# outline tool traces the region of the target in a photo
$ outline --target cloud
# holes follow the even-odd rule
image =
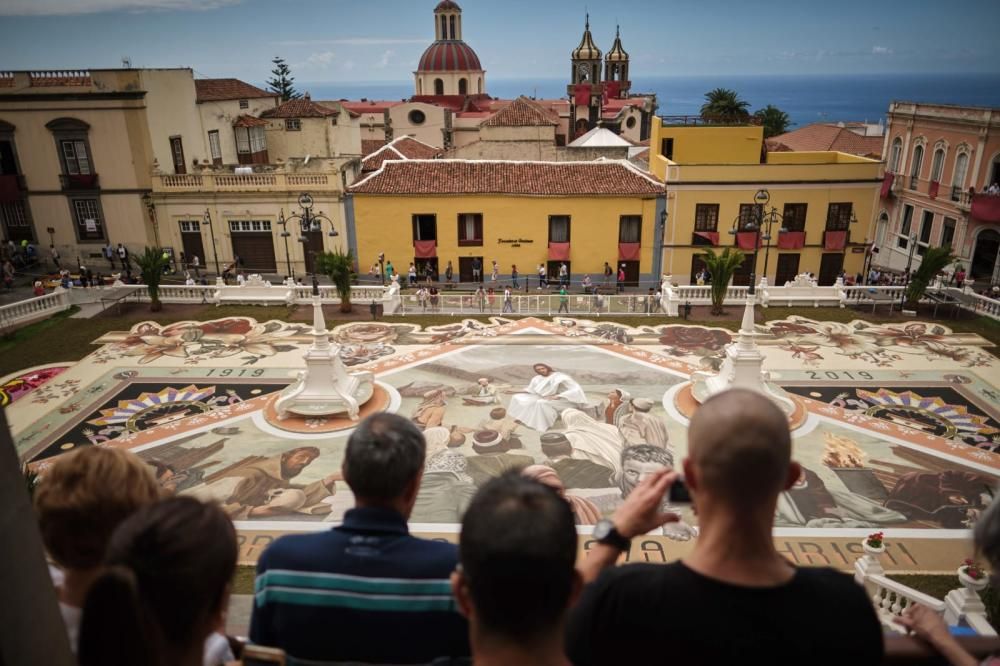
[[[892,55],[894,51],[890,48],[876,45],[872,47],[872,55]]]
[[[191,11],[205,11],[238,4],[243,0],[4,0],[0,5],[0,15],[17,16],[44,16],[89,14],[107,12]]]
[[[290,47],[303,46],[343,45],[356,46],[377,46],[411,44],[427,44],[431,41],[427,38],[401,38],[379,37],[359,37],[357,38],[344,38],[320,40],[283,40],[270,42],[270,45]]]
[[[311,54],[302,62],[297,65],[306,68],[325,69],[331,65],[336,60],[336,53],[332,51],[324,51]]]
[[[395,50],[389,49],[382,53],[379,62],[376,66],[378,68],[385,68],[389,66],[391,60],[396,54]]]
[[[349,59],[343,63],[342,62],[341,68],[345,71],[349,72],[355,69],[356,64],[353,60]]]

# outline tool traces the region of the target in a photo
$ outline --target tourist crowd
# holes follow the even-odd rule
[[[411,420],[383,413],[364,419],[348,440],[341,473],[356,501],[339,526],[326,531],[286,535],[271,543],[258,560],[249,639],[256,663],[267,663],[266,648],[280,649],[289,664],[577,664],[725,664],[746,662],[877,665],[883,658],[882,628],[865,590],[846,575],[827,568],[794,566],[774,548],[772,528],[778,496],[800,479],[801,467],[791,460],[791,439],[785,415],[770,401],[755,393],[734,389],[707,400],[690,421],[688,457],[677,470],[665,466],[639,480],[610,520],[598,520],[587,553],[579,554],[573,503],[538,469],[507,471],[485,483],[471,500],[462,520],[458,544],[412,536],[407,526],[421,487],[427,451],[424,435]],[[164,496],[151,467],[122,449],[91,447],[63,456],[47,470],[34,495],[40,525],[70,642],[82,666],[222,664],[235,658],[223,630],[237,555],[236,530],[220,506],[187,496]],[[671,565],[617,564],[632,539],[680,519],[664,508],[685,486],[698,513],[700,534],[689,554]],[[965,657],[937,616],[915,606],[902,621],[958,663]],[[996,560],[999,526],[991,509],[977,529],[984,554]]]

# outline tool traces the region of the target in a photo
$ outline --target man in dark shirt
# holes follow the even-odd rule
[[[552,488],[513,470],[487,482],[471,502],[463,519],[460,540],[460,567],[452,576],[452,587],[462,613],[468,617],[474,664],[565,666],[563,635],[568,608],[583,586],[576,568],[577,536],[570,504]]]
[[[407,522],[420,488],[426,447],[423,436],[412,422],[395,414],[378,414],[363,421],[349,438],[342,468],[343,477],[355,495],[355,508],[346,512],[342,525],[326,532],[282,536],[263,552],[258,562],[249,639],[256,644],[281,648],[295,662],[427,663],[437,658],[468,657],[468,625],[454,605],[449,578],[457,563],[457,548],[452,544],[420,539],[408,534]]]
[[[660,501],[678,476],[666,469],[649,477],[634,490],[608,523],[594,525],[598,544],[580,567],[585,581],[590,582],[573,613],[567,633],[567,653],[574,666],[659,663],[702,664],[762,663],[867,665],[881,663],[883,648],[880,624],[865,591],[847,575],[825,568],[796,568],[773,547],[772,528],[778,494],[792,486],[802,472],[798,464],[790,461],[791,443],[786,417],[767,397],[737,388],[708,399],[694,415],[688,432],[689,454],[683,465],[686,482],[698,511],[700,535],[690,556],[670,565],[633,564],[610,569],[630,539],[677,518],[661,512]]]

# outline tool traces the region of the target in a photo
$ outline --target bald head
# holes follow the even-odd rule
[[[691,421],[688,434],[689,458],[697,470],[699,487],[707,494],[728,504],[749,509],[772,500],[784,489],[791,462],[791,441],[787,418],[771,400],[761,394],[743,389],[733,389],[713,396],[698,409]]]

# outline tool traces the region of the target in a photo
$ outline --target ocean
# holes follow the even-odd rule
[[[789,114],[794,128],[816,122],[859,121],[877,122],[885,117],[890,101],[900,100],[961,105],[1000,107],[1000,74],[880,74],[801,76],[797,75],[777,76],[720,75],[702,76],[634,77],[632,91],[657,93],[660,115],[698,115],[706,92],[717,87],[732,88],[751,104],[752,111],[771,103]],[[383,83],[350,82],[346,83],[315,82],[296,84],[301,91],[309,91],[314,99],[401,99],[414,94],[412,81]],[[566,81],[555,79],[487,79],[488,93],[495,97],[509,99],[521,94],[544,98],[566,97]]]

